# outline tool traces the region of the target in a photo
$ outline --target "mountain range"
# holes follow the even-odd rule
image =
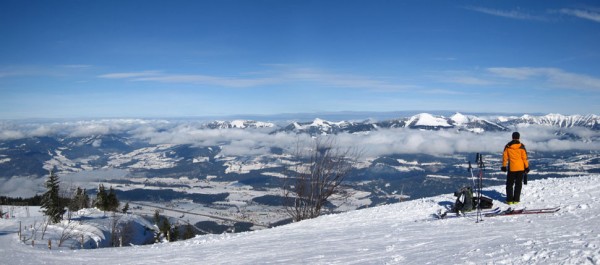
[[[187,120],[168,121],[162,120],[107,120],[72,122],[20,123],[0,122],[0,196],[30,196],[43,191],[43,180],[53,167],[65,185],[81,185],[93,194],[99,182],[113,187],[124,201],[192,201],[226,216],[255,213],[255,218],[267,218],[264,223],[280,221],[283,217],[272,213],[281,212],[281,188],[285,181],[288,166],[300,162],[289,154],[299,138],[311,139],[321,135],[336,135],[344,146],[365,148],[367,153],[346,178],[346,187],[351,195],[351,201],[332,201],[330,211],[343,211],[395,202],[409,198],[418,198],[456,191],[458,187],[470,183],[467,162],[473,159],[476,152],[486,154],[486,185],[500,185],[505,180],[500,169],[502,148],[513,130],[519,130],[525,134],[532,167],[531,179],[596,174],[600,173],[600,117],[595,115],[566,115],[552,114],[537,116],[468,115],[457,113],[447,116],[423,113],[415,115],[379,121],[372,119],[357,121],[329,121],[317,118],[310,121],[267,121],[241,120],[200,122]],[[257,207],[268,210],[257,211]]]
[[[361,121],[329,121],[317,118],[311,121],[293,121],[286,124],[280,124],[269,122],[262,122],[250,120],[217,121],[205,124],[206,128],[214,129],[237,128],[243,129],[248,128],[269,128],[274,129],[272,133],[285,132],[306,133],[312,135],[319,135],[345,133],[360,133],[389,128],[402,128],[432,130],[445,130],[449,129],[479,133],[488,132],[509,131],[519,126],[536,125],[550,126],[558,128],[564,128],[581,127],[593,130],[600,130],[600,115],[571,115],[551,114],[540,116],[527,115],[517,116],[505,116],[501,115],[489,116],[466,115],[459,113],[449,116],[435,115],[427,113],[421,113],[416,115],[379,121],[369,119]]]
[[[325,134],[334,134],[343,132],[348,133],[355,133],[366,132],[383,128],[403,128],[433,130],[451,129],[469,131],[477,133],[500,131],[509,131],[519,125],[540,125],[551,126],[559,128],[582,127],[594,130],[600,130],[600,116],[594,115],[575,115],[567,116],[559,114],[550,114],[542,116],[533,116],[529,115],[517,116],[503,116],[481,117],[473,115],[466,115],[459,113],[447,117],[426,113],[422,113],[413,116],[396,119],[381,121],[373,121],[369,120],[356,122],[343,121],[339,122],[332,122],[319,119],[318,118],[311,122],[294,122],[278,130],[279,131],[291,131],[299,133],[308,133],[312,135]]]

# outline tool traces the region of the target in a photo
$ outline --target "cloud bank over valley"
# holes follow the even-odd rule
[[[105,135],[118,135],[125,134],[136,140],[155,145],[164,144],[202,146],[200,147],[220,146],[222,155],[227,156],[253,156],[270,153],[272,148],[279,148],[290,151],[300,141],[309,141],[311,136],[288,131],[277,130],[271,127],[255,128],[207,128],[206,123],[194,121],[150,120],[140,119],[106,119],[82,121],[34,123],[28,122],[0,121],[0,141],[7,141],[35,137],[93,137]],[[419,154],[442,155],[473,152],[494,153],[501,152],[503,147],[510,139],[511,131],[474,133],[469,131],[451,129],[431,130],[404,128],[382,128],[366,132],[354,133],[342,133],[318,137],[333,137],[340,147],[352,147],[363,151],[366,156],[373,157],[394,154]],[[581,127],[560,128],[544,125],[518,124],[512,128],[521,132],[522,140],[530,151],[548,152],[574,150],[585,150],[596,151],[600,150],[599,131]],[[91,143],[100,145],[100,140]]]

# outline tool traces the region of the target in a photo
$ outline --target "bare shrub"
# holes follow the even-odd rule
[[[284,205],[287,212],[294,221],[309,219],[319,216],[328,199],[334,194],[343,195],[340,191],[342,183],[352,169],[354,163],[359,156],[360,152],[352,148],[342,148],[336,144],[334,138],[315,138],[309,146],[304,146],[298,140],[294,157],[297,162],[289,167],[287,177],[283,187]]]

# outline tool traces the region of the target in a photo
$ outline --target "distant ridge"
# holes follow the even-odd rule
[[[594,115],[572,115],[568,116],[559,114],[549,114],[541,116],[524,115],[520,116],[491,116],[481,117],[474,115],[466,115],[457,112],[450,116],[439,115],[435,115],[428,113],[420,113],[412,116],[380,121],[367,120],[358,122],[348,121],[339,121],[333,122],[317,118],[310,122],[294,122],[276,131],[283,131],[301,133],[307,133],[313,135],[334,134],[343,132],[348,133],[366,132],[386,128],[402,128],[432,130],[439,130],[450,129],[480,133],[494,131],[507,131],[512,130],[515,126],[526,125],[534,125],[551,126],[559,128],[584,127],[594,130],[600,130],[600,116]]]

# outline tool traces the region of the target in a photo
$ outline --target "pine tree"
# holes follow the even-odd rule
[[[157,210],[159,209],[155,210],[153,218],[154,220],[155,225],[158,230],[157,232],[155,229],[155,242],[159,242],[162,231],[160,226],[161,220],[161,218],[159,210]]]
[[[65,212],[64,207],[61,206],[59,194],[59,184],[60,182],[58,176],[54,174],[54,172],[50,169],[50,174],[45,184],[47,190],[42,196],[42,203],[41,208],[44,215],[48,216],[51,223],[57,223],[61,221],[62,217]]]
[[[68,207],[70,211],[77,211],[83,208],[87,208],[87,206],[85,206],[85,191],[78,187],[73,197],[70,202]]]
[[[159,226],[161,218],[159,210],[155,210],[154,217],[154,221],[157,227]]]
[[[168,219],[169,218],[164,218],[161,225],[159,226],[160,230],[163,234],[166,239],[170,241],[171,240],[170,236],[171,230],[171,225]]]
[[[95,207],[99,209],[100,210],[106,211],[107,199],[107,194],[106,192],[103,184],[99,184],[98,191],[96,196]]]
[[[105,210],[116,212],[118,208],[119,204],[119,202],[115,192],[112,186],[111,186],[109,190],[109,192],[107,196],[106,206]]]
[[[178,240],[180,236],[180,226],[177,224],[176,224],[171,231],[172,231],[170,238],[171,241],[173,242]]]
[[[86,189],[83,189],[82,203],[81,206],[83,208],[89,208],[90,206],[90,198],[86,191]]]
[[[195,237],[195,232],[191,224],[188,223],[185,227],[185,229],[183,235],[183,239],[189,239]]]
[[[78,209],[80,209],[89,208],[90,200],[89,196],[86,191],[86,189],[82,189],[78,187],[77,192],[76,198],[76,202]]]

